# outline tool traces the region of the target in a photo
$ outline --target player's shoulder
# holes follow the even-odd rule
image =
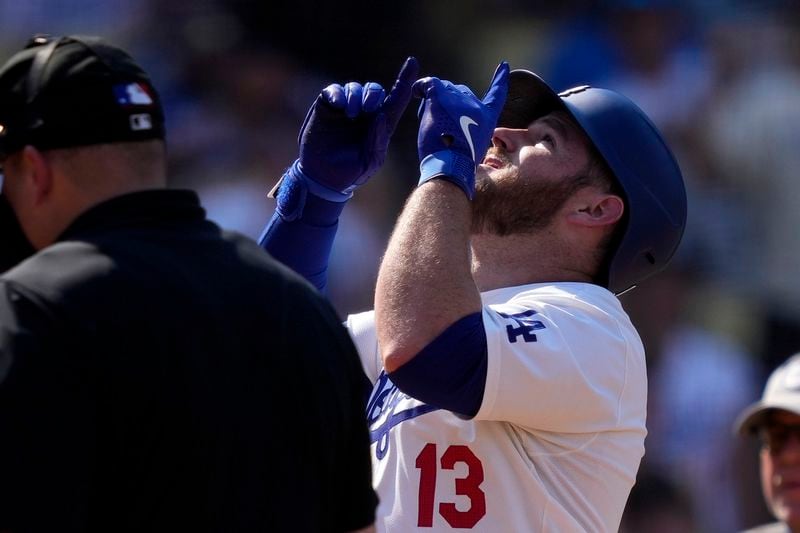
[[[496,322],[502,324],[506,320],[525,320],[532,321],[551,328],[556,327],[565,332],[577,327],[584,334],[573,339],[577,341],[582,338],[604,336],[638,345],[638,335],[629,317],[615,295],[603,287],[587,283],[561,282],[533,284],[501,290],[492,294],[484,294],[484,313],[484,317],[496,315]]]
[[[786,524],[782,522],[776,522],[758,526],[744,531],[741,533],[790,533],[790,530]]]
[[[594,284],[574,282],[559,282],[555,283],[538,283],[500,289],[482,294],[484,304],[490,306],[501,306],[505,305],[529,307],[540,312],[545,312],[549,309],[567,309],[576,312],[582,310],[586,312],[612,315],[616,316],[624,313],[620,302],[616,296],[605,288]]]
[[[563,302],[586,302],[598,305],[617,305],[619,301],[614,294],[604,287],[592,283],[574,282],[555,282],[553,283],[543,283],[533,284],[522,287],[523,290],[518,292],[518,297],[523,297],[526,295],[534,295],[539,299],[546,301]]]

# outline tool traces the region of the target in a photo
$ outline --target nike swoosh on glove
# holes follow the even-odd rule
[[[413,86],[414,95],[423,99],[418,112],[420,123],[417,145],[420,162],[420,185],[432,179],[445,179],[461,187],[470,200],[474,197],[476,165],[486,153],[500,113],[505,102],[508,88],[509,64],[503,61],[496,69],[489,88],[481,101],[466,85],[459,85],[434,77],[427,77],[416,81]]]

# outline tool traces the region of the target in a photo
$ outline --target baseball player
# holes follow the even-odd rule
[[[366,408],[372,443],[373,483],[380,497],[376,523],[379,531],[616,531],[644,450],[646,399],[645,355],[638,335],[616,296],[665,267],[678,245],[686,222],[686,196],[680,170],[660,134],[640,109],[617,92],[583,86],[558,94],[536,75],[501,63],[483,100],[466,87],[432,77],[416,80],[417,63],[410,57],[388,95],[375,83],[327,86],[313,104],[300,132],[300,156],[276,186],[277,211],[264,230],[261,245],[324,289],[328,254],[339,214],[354,191],[381,166],[394,127],[412,95],[420,98],[418,143],[420,179],[397,222],[379,271],[373,312],[351,315],[346,320],[373,388]]]

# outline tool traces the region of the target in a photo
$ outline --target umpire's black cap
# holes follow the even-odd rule
[[[145,71],[124,51],[96,37],[82,36],[51,37],[35,36],[0,68],[0,159],[30,144],[42,150],[95,144],[164,138],[164,116],[159,97]]]

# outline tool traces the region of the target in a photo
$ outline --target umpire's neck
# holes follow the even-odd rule
[[[4,164],[3,191],[12,207],[27,238],[37,250],[52,244],[65,229],[81,214],[93,206],[117,196],[141,190],[162,188],[166,187],[166,158],[163,140],[103,144],[42,151],[30,145],[8,156]]]

